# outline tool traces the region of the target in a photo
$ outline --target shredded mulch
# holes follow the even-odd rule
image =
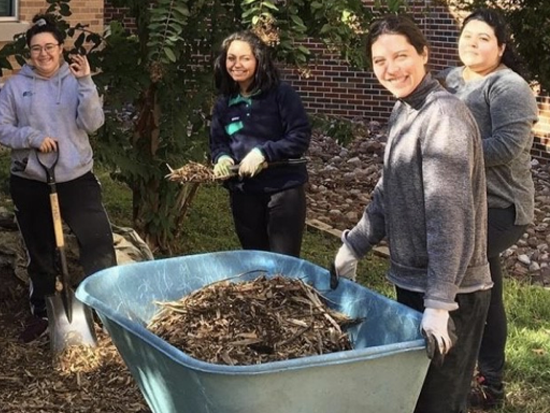
[[[175,170],[168,166],[170,173],[165,176],[165,178],[171,181],[182,183],[188,183],[192,182],[197,183],[205,183],[212,182],[216,180],[212,169],[200,163],[195,162],[191,161],[185,165]]]
[[[63,353],[54,358],[51,353],[47,335],[34,342],[27,344],[18,341],[18,336],[28,315],[28,289],[10,272],[3,267],[0,271],[0,359],[0,412],[7,413],[150,413],[150,410],[109,336],[97,326],[98,346],[94,348],[80,346],[70,347]]]
[[[157,302],[161,309],[148,326],[150,330],[163,339],[192,357],[211,363],[229,365],[251,365],[348,350],[352,347],[344,328],[358,321],[329,308],[324,299],[314,288],[300,280],[277,276],[270,278],[261,276],[252,281],[235,283],[228,280],[211,284],[175,302]]]

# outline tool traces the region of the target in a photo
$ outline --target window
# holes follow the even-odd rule
[[[20,0],[0,0],[0,42],[8,42],[13,40],[14,36],[23,32],[28,29],[29,23],[20,21],[19,20],[19,6]]]
[[[0,21],[13,21],[17,16],[17,0],[0,0]]]

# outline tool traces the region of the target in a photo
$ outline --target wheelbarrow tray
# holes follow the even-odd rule
[[[253,251],[229,251],[179,257],[119,266],[100,271],[84,280],[77,290],[77,298],[97,311],[118,350],[137,383],[152,411],[159,413],[405,413],[413,411],[429,365],[425,352],[425,343],[420,333],[421,314],[355,283],[342,278],[336,290],[329,289],[329,271],[305,260],[267,252]],[[176,300],[211,283],[245,272],[262,269],[270,276],[280,274],[292,278],[299,278],[311,284],[329,300],[331,307],[352,317],[360,317],[364,321],[348,330],[354,346],[353,350],[247,366],[231,366],[208,363],[191,357],[149,331],[145,326],[159,309],[152,301]],[[255,279],[260,273],[254,272],[234,281]]]

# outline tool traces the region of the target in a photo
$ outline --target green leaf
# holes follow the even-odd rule
[[[164,50],[165,55],[166,55],[171,62],[176,62],[177,59],[176,56],[171,48],[165,47]]]
[[[77,49],[80,49],[82,46],[85,40],[86,35],[84,34],[86,33],[81,33],[75,41],[74,43],[74,47]]]
[[[15,58],[17,62],[20,66],[22,66],[26,64],[26,60],[23,56],[19,55],[16,55]]]
[[[293,14],[291,15],[290,16],[292,21],[296,24],[300,26],[304,26],[304,22],[303,21],[298,15]]]
[[[60,5],[59,14],[66,17],[69,16],[71,16],[72,13],[68,4],[64,3]]]
[[[186,16],[190,16],[190,12],[188,8],[185,6],[175,6],[173,9],[177,11],[183,15]]]
[[[302,45],[298,45],[297,48],[299,51],[305,55],[309,56],[311,53],[309,49]]]
[[[279,9],[276,5],[269,1],[264,1],[263,0],[262,5],[265,6],[265,7],[275,11],[279,11]]]
[[[332,30],[332,26],[331,25],[327,23],[326,25],[325,23],[319,32],[320,34],[324,34]]]
[[[324,6],[319,2],[317,1],[313,1],[310,6],[312,10],[315,10],[320,9]]]

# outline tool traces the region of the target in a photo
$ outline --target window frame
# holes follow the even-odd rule
[[[12,3],[13,10],[13,14],[10,16],[0,16],[0,23],[5,22],[15,22],[19,20],[19,0],[6,0]]]

